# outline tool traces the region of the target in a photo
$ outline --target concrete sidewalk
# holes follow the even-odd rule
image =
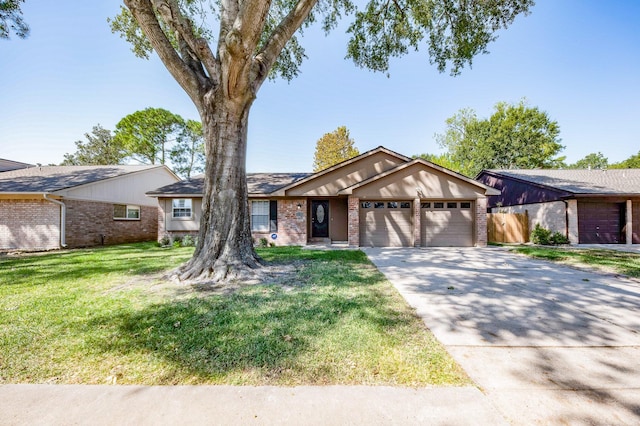
[[[475,387],[453,387],[410,389],[406,388],[353,386],[299,387],[168,386],[17,385],[0,385],[0,425],[204,425],[452,425],[497,425],[506,424],[482,393]]]
[[[518,255],[501,248],[481,248],[377,249],[369,248],[363,250],[422,317],[426,324],[509,423],[516,425],[545,424],[569,424],[640,425],[640,282],[619,276],[583,271]]]

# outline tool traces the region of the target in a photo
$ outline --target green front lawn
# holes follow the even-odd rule
[[[537,258],[548,260],[579,267],[589,267],[604,271],[626,275],[632,277],[640,278],[640,254],[604,249],[574,249],[534,246],[523,246],[512,249],[513,251]]]
[[[468,379],[393,288],[360,251],[314,251],[291,247],[270,248],[258,251],[264,259],[280,266],[280,274],[265,284],[241,286],[230,292],[172,283],[162,279],[162,274],[189,258],[193,248],[159,248],[151,244],[133,244],[94,249],[16,256],[0,256],[0,383],[236,384],[251,385],[352,384],[381,384],[416,386],[469,384]],[[281,272],[288,265],[290,272]]]

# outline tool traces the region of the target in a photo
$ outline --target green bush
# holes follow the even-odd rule
[[[258,247],[263,248],[269,247],[268,246],[268,242],[267,238],[263,238],[265,237],[259,239],[259,243]]]
[[[195,239],[190,235],[186,235],[182,238],[181,245],[183,247],[191,247],[195,246]]]
[[[158,245],[162,247],[168,246],[171,244],[171,240],[169,236],[165,234],[158,242]]]
[[[182,238],[178,236],[174,236],[173,239],[172,246],[176,248],[179,248],[181,245]]]
[[[568,244],[569,242],[568,238],[560,232],[556,232],[552,233],[549,229],[543,228],[540,224],[536,224],[533,231],[531,235],[531,240],[534,244],[543,245],[555,245]]]
[[[569,244],[569,241],[567,237],[563,234],[559,232],[555,232],[551,235],[550,239],[550,243],[553,245],[558,245]]]

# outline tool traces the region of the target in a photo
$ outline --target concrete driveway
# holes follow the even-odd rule
[[[416,249],[368,248],[364,251],[423,318],[426,324],[487,396],[505,419],[512,424],[640,424],[640,283],[623,277],[582,271],[513,254],[502,248],[446,248]]]

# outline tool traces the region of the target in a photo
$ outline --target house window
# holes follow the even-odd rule
[[[374,208],[377,209],[385,208],[384,207],[385,203],[383,202],[375,202],[374,204]]]
[[[447,204],[447,208],[452,209],[458,208],[457,207],[457,203],[455,202],[448,202]]]
[[[113,219],[121,219],[140,220],[140,207],[133,205],[124,205],[114,204],[114,210]]]
[[[401,202],[400,204],[400,208],[404,208],[403,209],[407,208],[411,208],[411,203],[409,202]]]
[[[460,205],[461,209],[470,209],[471,207],[471,203],[469,202],[461,202]]]
[[[273,200],[269,201],[251,201],[251,230],[254,232],[277,232],[278,228],[277,217],[277,201]]]
[[[393,209],[398,208],[398,202],[388,202],[387,204],[387,208]]]
[[[172,218],[192,218],[192,199],[172,199]]]

